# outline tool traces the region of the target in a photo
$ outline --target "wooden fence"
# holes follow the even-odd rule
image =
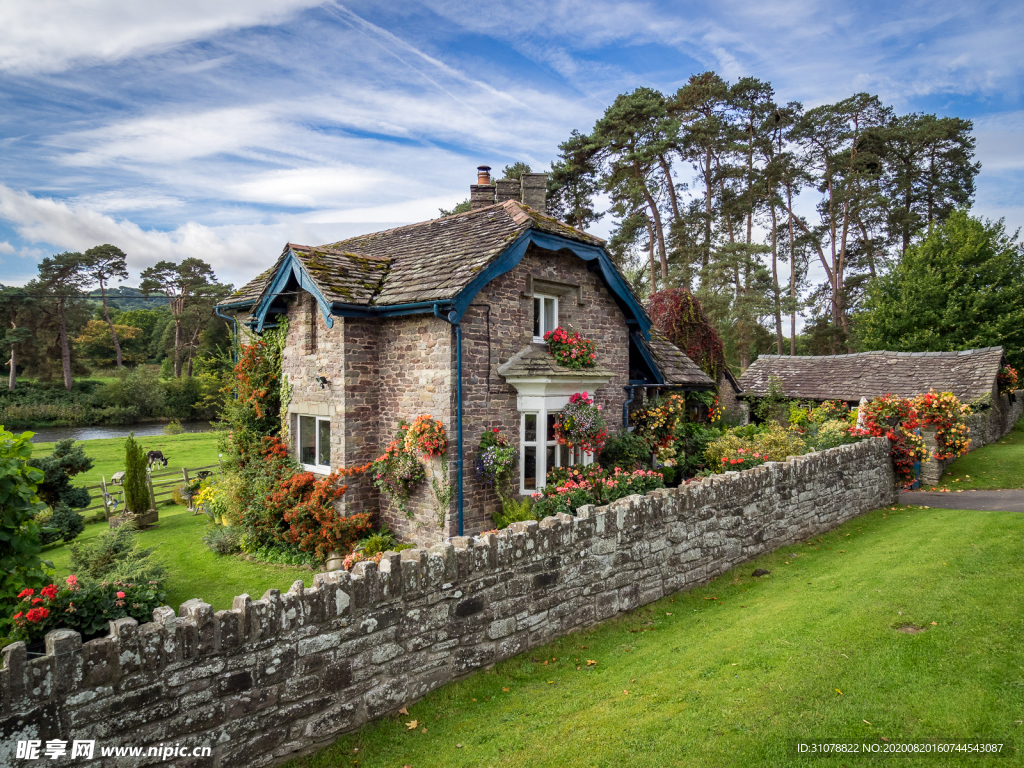
[[[221,473],[220,463],[190,468],[184,467],[179,470],[146,471],[151,505],[155,509],[158,502],[170,498],[176,488],[187,484],[194,479],[200,479]],[[88,507],[77,511],[85,517],[91,512],[103,512],[105,518],[109,518],[114,511],[115,505],[122,513],[125,509],[123,486],[102,476],[99,484],[85,487],[93,497],[93,503]]]

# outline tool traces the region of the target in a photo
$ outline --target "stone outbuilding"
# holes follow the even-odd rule
[[[606,251],[604,241],[545,215],[546,174],[525,174],[521,180],[490,181],[489,168],[481,166],[468,212],[319,246],[286,245],[276,263],[218,306],[218,312],[234,321],[244,333],[261,333],[283,315],[289,320],[283,368],[292,389],[286,417],[288,438],[300,462],[315,473],[362,465],[376,458],[393,438],[400,422],[426,413],[441,421],[449,435],[448,475],[457,490],[449,509],[437,511],[426,483],[410,498],[407,517],[380,495],[365,476],[352,483],[344,501],[347,512],[374,511],[401,537],[427,544],[492,528],[491,514],[499,500],[474,477],[474,457],[483,432],[499,428],[520,451],[518,491],[526,495],[543,487],[548,468],[594,458],[574,455],[554,441],[553,419],[574,392],[592,392],[613,432],[621,429],[629,404],[640,392],[661,388],[714,390],[715,384],[688,357],[651,329],[651,320]],[[558,326],[573,328],[596,344],[598,366],[575,371],[558,365],[548,353],[542,335]]]

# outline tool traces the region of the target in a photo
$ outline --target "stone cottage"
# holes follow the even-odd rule
[[[519,493],[530,494],[543,486],[548,468],[582,460],[554,442],[553,419],[575,391],[594,393],[613,432],[621,429],[630,403],[657,388],[713,389],[715,385],[688,357],[652,329],[649,317],[604,248],[604,241],[545,215],[546,174],[525,174],[521,180],[492,180],[483,165],[471,190],[471,211],[316,247],[287,244],[276,263],[218,306],[218,311],[250,333],[260,333],[283,314],[290,321],[283,368],[292,388],[287,411],[288,437],[300,462],[315,473],[365,464],[380,455],[402,422],[427,413],[442,422],[449,436],[448,474],[457,491],[442,521],[426,483],[409,499],[408,516],[393,507],[364,476],[351,484],[344,503],[346,512],[374,511],[401,537],[428,544],[489,529],[498,498],[477,481],[472,467],[482,432],[498,428],[519,447]],[[596,368],[575,371],[558,365],[549,354],[542,335],[558,326],[573,328],[597,345]]]

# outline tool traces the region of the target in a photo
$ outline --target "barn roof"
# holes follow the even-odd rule
[[[1004,364],[1004,351],[1001,346],[952,352],[905,352],[875,351],[855,354],[824,356],[792,356],[762,355],[753,362],[738,380],[747,397],[768,395],[770,377],[778,377],[785,395],[794,399],[858,401],[862,397],[872,398],[887,394],[910,397],[926,392],[931,388],[941,392],[951,392],[964,402],[993,393],[999,368]]]

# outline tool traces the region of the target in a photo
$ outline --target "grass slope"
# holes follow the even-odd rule
[[[677,594],[586,632],[574,634],[437,690],[409,709],[409,715],[383,719],[345,737],[322,752],[288,763],[293,768],[401,766],[689,766],[870,765],[878,758],[798,758],[793,741],[827,737],[846,739],[1012,738],[1024,745],[1024,663],[1019,651],[1024,622],[1017,597],[1024,590],[1023,515],[897,507],[869,513],[812,542],[782,548],[693,591]],[[973,765],[981,759],[957,757],[900,758],[900,766]],[[896,630],[906,623],[926,629],[914,636]],[[757,566],[773,574],[759,581],[749,576]],[[1020,764],[1016,752],[1005,764]]]
[[[1024,489],[1024,419],[1017,422],[1012,431],[999,441],[982,447],[955,460],[945,471],[938,486],[944,489],[961,490]]]
[[[258,600],[270,587],[286,591],[295,580],[302,580],[306,586],[311,586],[314,573],[311,569],[262,564],[231,556],[218,556],[208,549],[201,538],[208,524],[205,514],[194,516],[184,507],[171,504],[160,506],[160,520],[157,526],[140,532],[138,538],[140,545],[154,547],[169,569],[167,604],[177,609],[182,602],[197,597],[212,605],[215,610],[231,609],[234,596],[245,593]],[[44,551],[43,558],[52,562],[56,568],[58,578],[64,579],[69,573],[70,545],[64,544]],[[75,541],[87,540],[108,529],[104,523],[87,525],[85,530]]]
[[[176,435],[160,435],[137,438],[145,451],[160,449],[169,460],[167,470],[179,470],[183,467],[195,467],[216,464],[218,460],[218,436],[216,432],[186,433]],[[80,441],[86,453],[94,462],[93,469],[75,478],[76,485],[88,485],[99,484],[101,474],[109,480],[113,473],[124,469],[124,449],[125,437]],[[55,443],[33,443],[33,456],[45,456],[52,453]]]

